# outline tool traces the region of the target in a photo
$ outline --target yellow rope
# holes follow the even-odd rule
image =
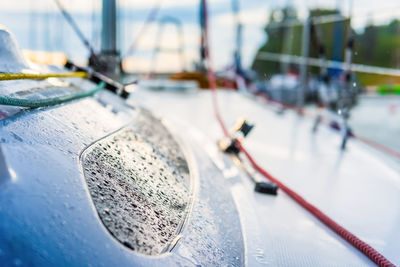
[[[70,72],[66,73],[59,73],[39,74],[18,73],[0,73],[0,81],[8,80],[29,79],[37,79],[58,78],[63,78],[72,77],[83,78],[87,77],[87,73],[85,72]]]

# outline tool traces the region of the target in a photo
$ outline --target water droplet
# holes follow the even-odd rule
[[[23,139],[19,136],[16,134],[12,132],[11,131],[11,135],[17,140],[21,142],[23,142]]]
[[[21,259],[17,258],[16,257],[13,261],[13,265],[16,266],[21,266],[23,262],[22,261]]]

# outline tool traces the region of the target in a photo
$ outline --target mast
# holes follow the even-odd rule
[[[282,53],[284,54],[288,54],[288,55],[292,54],[292,49],[293,43],[292,39],[293,35],[294,25],[290,25],[295,19],[295,12],[293,8],[293,5],[292,0],[287,0],[286,7],[284,10],[284,17],[281,23],[282,24],[283,32],[283,38]],[[290,63],[288,62],[282,62],[281,65],[281,73],[286,74],[289,72]],[[285,24],[286,23],[289,25],[285,26]]]
[[[232,0],[232,11],[233,9],[234,18],[236,26],[236,45],[234,53],[235,67],[236,74],[237,73],[241,73],[242,71],[241,57],[242,37],[242,24],[240,18],[240,11],[239,0]]]
[[[200,60],[198,68],[202,72],[206,70],[205,61],[206,63],[206,23],[205,19],[206,13],[206,4],[205,0],[200,0],[199,17],[200,31],[201,29],[200,36]]]
[[[119,75],[121,70],[120,65],[120,57],[117,45],[117,5],[116,0],[102,0],[102,25],[101,46],[101,50],[96,61],[97,61],[94,67],[99,71],[114,77]]]
[[[343,42],[344,28],[344,24],[342,20],[338,20],[334,22],[333,37],[333,60],[338,61],[342,61],[343,57]],[[336,7],[338,16],[341,16],[341,0],[337,0]],[[330,74],[335,77],[336,76],[340,75],[341,70],[335,69],[330,69]]]
[[[117,20],[116,9],[116,0],[102,0],[102,25],[101,48],[101,54],[112,55],[118,55],[116,39],[117,27],[116,18]]]
[[[300,66],[300,85],[297,94],[297,105],[300,109],[304,106],[305,96],[307,90],[308,84],[308,66],[309,48],[310,40],[311,26],[311,18],[308,16],[305,20],[303,25],[302,32],[302,38],[301,53],[303,60],[302,64]]]

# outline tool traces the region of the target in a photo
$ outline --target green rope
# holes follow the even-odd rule
[[[25,99],[9,97],[4,96],[0,96],[0,105],[4,105],[24,107],[35,108],[50,106],[61,104],[69,101],[82,98],[91,96],[95,94],[104,88],[105,84],[104,82],[101,82],[93,89],[68,95],[50,98],[42,99]]]

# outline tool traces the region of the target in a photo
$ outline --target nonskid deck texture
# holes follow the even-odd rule
[[[346,151],[339,151],[340,137],[338,133],[322,126],[316,134],[311,133],[313,121],[308,118],[301,117],[290,111],[280,115],[261,103],[233,92],[219,91],[218,95],[222,116],[228,125],[233,125],[238,117],[244,116],[257,126],[245,141],[246,147],[261,166],[301,195],[333,219],[380,252],[396,265],[400,265],[400,166],[396,160],[375,151],[369,147],[354,139],[349,141]],[[215,163],[232,183],[231,190],[241,213],[242,224],[250,261],[263,262],[283,266],[340,265],[355,266],[372,265],[371,261],[321,223],[282,192],[275,197],[261,195],[253,191],[254,185],[232,165],[231,160],[218,152],[215,143],[223,134],[214,116],[209,92],[187,93],[165,92],[155,92],[139,89],[132,94],[131,101],[144,105],[170,121],[185,137],[193,140],[213,158]]]

